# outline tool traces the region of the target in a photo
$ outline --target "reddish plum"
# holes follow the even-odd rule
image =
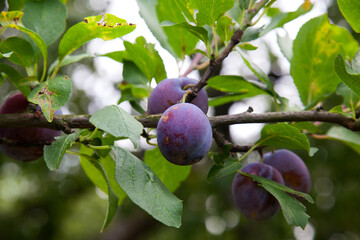
[[[157,140],[160,151],[167,160],[178,165],[188,165],[193,164],[201,160],[207,153],[211,147],[212,139],[212,128],[206,115],[198,107],[193,104],[187,103],[180,103],[170,107],[164,112],[159,121],[157,127]]]
[[[309,193],[311,188],[311,180],[309,171],[302,159],[294,153],[285,149],[280,150],[276,150],[274,153],[270,152],[265,154],[263,159],[263,163],[270,165],[277,169],[281,174],[284,180],[286,186],[300,192]]]
[[[275,197],[274,197],[262,187],[260,186],[249,177],[243,175],[237,172],[233,181],[232,188],[232,193],[234,202],[240,212],[248,218],[254,220],[259,221],[268,219],[275,215],[280,208],[279,204]],[[260,163],[250,163],[241,169],[242,172],[263,177],[277,182],[284,185],[284,181],[280,173],[274,168],[268,165]]]
[[[160,82],[157,86],[152,92],[149,98],[148,105],[148,114],[155,114],[162,113],[171,106],[180,102],[186,90],[187,86],[196,84],[197,82],[196,80],[185,77],[180,77],[178,78],[166,79]],[[208,109],[208,97],[206,92],[203,88],[197,95],[197,97],[191,102],[197,106],[206,114]]]
[[[17,142],[24,145],[22,146],[13,146],[2,144],[0,144],[0,151],[5,155],[11,158],[21,161],[30,161],[35,160],[39,158],[43,155],[43,145],[31,146],[32,143],[40,142],[43,143],[49,143],[53,142],[55,137],[61,135],[61,131],[48,129],[44,128],[0,128],[0,137],[3,137],[11,141]],[[21,92],[17,92],[5,100],[3,104],[0,108],[0,114],[7,114],[22,113],[26,111],[28,107],[29,103],[26,98]],[[61,110],[57,110],[55,114],[62,114]]]

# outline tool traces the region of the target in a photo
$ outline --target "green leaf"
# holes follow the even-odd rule
[[[121,97],[118,102],[118,104],[125,101],[129,101],[130,105],[137,111],[141,114],[145,114],[145,110],[141,107],[140,102],[142,100],[146,97],[148,98],[149,94],[148,89],[146,88],[134,86],[134,85],[126,83],[122,83],[118,85],[121,92]],[[124,77],[126,80],[125,76]]]
[[[243,18],[245,13],[245,9],[241,8],[244,7],[240,5],[242,5],[244,1],[242,0],[240,1],[234,1],[235,3],[233,8],[228,11],[226,15],[231,17],[235,22],[240,23]],[[251,1],[249,0],[244,0],[248,3],[247,4]]]
[[[87,58],[91,58],[95,57],[94,54],[90,53],[82,53],[84,54],[71,55],[67,55],[62,61],[60,65],[60,67],[68,65],[73,63],[78,62],[82,60]],[[49,73],[53,72],[56,67],[59,63],[59,61],[57,58],[51,65],[49,68]]]
[[[156,39],[160,42],[161,46],[171,53],[173,56],[178,57],[177,52],[172,48],[177,46],[172,46],[168,40],[168,37],[163,29],[160,25],[160,22],[157,16],[156,7],[158,2],[155,0],[151,1],[147,0],[137,0],[137,3],[139,7],[139,12],[141,16],[145,21],[147,25]]]
[[[5,12],[7,11],[2,11],[0,15],[0,25],[3,26],[11,24],[21,24],[21,21],[23,16],[23,12],[19,11],[11,11]]]
[[[28,1],[30,0],[7,0],[9,7],[9,11],[20,10],[22,9],[24,4]]]
[[[106,228],[111,221],[115,214],[117,209],[119,200],[112,188],[111,185],[109,178],[105,169],[102,165],[97,159],[90,156],[86,157],[85,156],[87,155],[83,155],[83,159],[84,158],[89,161],[89,163],[93,165],[94,168],[98,170],[98,174],[100,174],[105,181],[107,187],[108,201],[108,206],[106,216],[102,227],[101,232]]]
[[[139,85],[134,85],[127,83],[122,83],[118,85],[121,92],[121,97],[118,103],[119,104],[122,102],[126,101],[137,100],[141,100],[144,98],[149,97],[148,89],[143,86]]]
[[[239,101],[243,99],[252,97],[258,95],[251,92],[248,93],[245,93],[229,94],[223,96],[212,98],[209,100],[208,105],[210,106],[214,106],[214,107],[222,105],[228,103]]]
[[[223,92],[242,93],[249,93],[254,94],[253,96],[260,94],[264,94],[268,93],[264,91],[258,87],[243,78],[244,77],[233,75],[219,75],[214,77],[213,77],[208,80],[208,86],[215,89],[219,90]]]
[[[346,63],[345,62],[343,56],[339,54],[340,55],[337,55],[334,62],[336,74],[347,86],[359,96],[360,96],[360,72],[355,72],[353,68]]]
[[[115,162],[111,156],[107,154],[105,157],[101,157],[99,160],[101,164],[104,168],[108,177],[111,188],[117,196],[118,200],[118,205],[121,205],[123,201],[127,195],[126,194],[117,183],[115,179]],[[80,162],[81,166],[88,177],[93,183],[97,187],[105,193],[108,194],[108,185],[106,181],[99,171],[88,159],[84,157],[80,157]],[[91,148],[81,145],[80,149],[80,153],[85,155],[92,156],[94,152]]]
[[[250,0],[239,0],[239,7],[241,10],[245,10],[249,8]]]
[[[254,181],[258,182],[261,187],[262,187],[275,197],[278,201],[280,205],[283,214],[285,218],[289,225],[298,226],[304,229],[307,224],[308,220],[310,216],[306,214],[306,207],[299,201],[295,198],[286,193],[290,193],[304,198],[311,203],[314,203],[313,199],[307,194],[295,191],[283,185],[263,177],[245,173],[240,173],[253,179]]]
[[[133,85],[147,86],[147,84],[149,81],[148,79],[137,66],[134,62],[125,60],[123,63],[123,77],[124,81]]]
[[[345,29],[329,23],[328,15],[323,15],[310,20],[302,26],[293,44],[293,56],[291,60],[291,74],[293,78],[301,99],[306,108],[311,108],[328,95],[335,91],[340,81],[333,66],[335,57],[339,54],[346,56],[354,56],[358,48],[358,44],[349,32]]]
[[[53,0],[49,1],[43,0],[45,1],[36,2],[32,1],[25,4],[23,9],[24,15],[22,21],[27,28],[32,30],[40,35],[48,46],[55,42],[65,30],[66,26],[67,11],[65,5],[57,0]]]
[[[143,125],[139,122],[133,117],[125,111],[119,107],[115,105],[111,105],[104,108],[94,113],[89,120],[93,125],[107,132],[116,137],[124,137],[129,138],[134,145],[135,148],[137,148],[139,143],[139,139],[143,129]]]
[[[23,32],[27,34],[34,42],[39,49],[42,55],[43,59],[43,71],[41,79],[41,82],[45,77],[46,72],[48,57],[47,46],[44,40],[36,33],[31,30],[21,26],[21,21],[23,13],[19,11],[14,11],[10,12],[1,12],[0,19],[0,25],[7,28],[13,28]]]
[[[205,45],[208,45],[209,41],[208,37],[209,33],[208,32],[204,27],[194,26],[186,22],[176,23],[169,21],[163,21],[161,24],[162,27],[171,27],[184,29],[199,39],[202,40]]]
[[[330,128],[326,135],[331,139],[339,141],[347,145],[360,155],[360,134],[356,132],[354,132],[346,128],[339,126],[334,126]]]
[[[43,113],[47,121],[51,122],[53,119],[54,112],[64,106],[68,101],[70,97],[72,89],[72,83],[69,77],[65,76],[61,76],[56,78],[50,79],[45,82],[41,84],[31,91],[27,98],[29,102],[35,103],[40,106]]]
[[[126,41],[124,43],[126,50],[124,51],[117,51],[108,53],[100,56],[105,56],[122,63],[125,63],[125,61],[132,62],[132,65],[135,64],[138,70],[138,71],[142,71],[138,74],[145,76],[149,83],[153,77],[158,82],[162,81],[163,79],[167,78],[165,68],[162,60],[159,54],[155,48],[155,44],[147,43],[145,37],[138,37],[134,44]],[[127,79],[128,82],[140,82],[133,79],[134,80]]]
[[[189,3],[190,3],[190,7],[194,9],[197,9],[198,11],[196,15],[196,21],[198,26],[209,25],[214,25],[217,20],[227,11],[231,9],[234,5],[234,0],[216,0],[218,1],[210,0],[190,0]]]
[[[58,167],[59,167],[64,154],[67,149],[71,148],[72,144],[76,141],[82,132],[84,130],[81,130],[81,131],[67,135],[63,135],[55,138],[56,139],[51,145],[45,146],[44,147],[44,160],[49,170],[53,171],[54,170],[58,169]]]
[[[231,38],[234,32],[234,26],[235,24],[230,17],[226,16],[222,16],[217,20],[215,30],[216,32],[219,36],[225,43],[227,45]]]
[[[247,66],[262,82],[266,84],[267,87],[275,96],[276,94],[273,88],[273,85],[270,79],[266,73],[258,66],[253,62],[247,58],[244,57],[244,54],[239,53]]]
[[[4,81],[4,78],[2,74],[1,73],[0,71],[0,88],[3,83]]]
[[[156,219],[168,226],[171,226],[179,228],[181,224],[182,202],[176,196],[171,193],[150,168],[150,167],[133,155],[128,150],[118,147],[113,147],[115,158],[116,169],[115,174],[115,179],[120,186],[127,194],[132,201],[147,212]]]
[[[277,42],[279,46],[281,51],[286,58],[290,61],[291,61],[293,54],[293,41],[290,37],[287,31],[286,34],[284,37],[282,37],[279,35],[277,35]]]
[[[340,105],[336,106],[330,109],[329,112],[333,113],[337,113],[349,118],[352,118],[353,117],[352,113],[348,112],[344,112],[342,106],[343,105]]]
[[[211,99],[209,102],[209,106],[218,106],[229,102],[233,102],[238,101],[242,99],[251,97],[262,94],[268,94],[267,92],[259,88],[253,84],[249,82],[240,76],[222,75],[218,75],[208,80],[208,86],[215,89],[225,92],[236,93],[234,94],[230,94],[223,96]]]
[[[213,165],[208,174],[207,179],[208,181],[212,181],[218,178],[219,178],[233,174],[239,170],[242,166],[243,165],[242,162],[241,162],[236,159],[230,157],[228,160],[226,160],[224,164],[217,164]]]
[[[358,95],[355,93],[348,87],[343,83],[340,83],[338,87],[337,88],[336,93],[344,98],[344,105],[349,108],[353,110],[355,113],[355,107],[356,109],[357,104],[360,100],[360,95]],[[360,80],[359,83],[360,85]]]
[[[294,127],[284,123],[277,123],[279,124],[265,125],[261,132],[261,139],[257,141],[256,145],[257,144],[264,146],[278,147],[292,149],[303,149],[310,153],[310,144],[308,139],[305,134],[301,133],[298,129]]]
[[[244,43],[249,42],[255,40],[259,38],[262,30],[264,29],[262,28],[246,28],[244,32],[243,37],[241,39],[241,43]]]
[[[345,0],[337,0],[338,5],[340,9],[340,10],[353,29],[358,33],[360,33],[360,21],[359,23],[360,15],[360,3],[359,1]]]
[[[0,73],[5,73],[6,75],[14,86],[19,90],[26,96],[30,93],[31,89],[30,87],[32,82],[31,83],[31,79],[23,78],[23,76],[19,73],[12,67],[8,65],[1,63],[0,64]]]
[[[183,58],[187,55],[191,54],[195,46],[198,41],[198,39],[184,29],[173,29],[169,28],[165,29],[160,26],[160,22],[167,20],[177,23],[186,21],[186,18],[184,16],[188,16],[192,10],[186,10],[183,16],[182,11],[182,9],[187,8],[184,1],[176,0],[177,1],[169,0],[137,0],[140,10],[140,14],[153,34],[164,48],[176,58]]]
[[[271,21],[267,27],[261,32],[261,36],[265,35],[265,34],[274,29],[281,27],[285,24],[291,21],[308,12],[311,10],[313,5],[310,6],[312,7],[305,7],[303,3],[296,11],[292,12],[281,12],[272,16]]]
[[[64,57],[72,52],[88,41],[96,38],[100,38],[104,40],[110,40],[121,37],[131,32],[135,29],[135,24],[129,24],[123,19],[117,17],[111,14],[107,14],[97,16],[93,16],[85,18],[85,22],[81,22],[74,25],[70,28],[66,32],[60,42],[58,51],[60,63],[64,58]]]
[[[360,73],[360,50],[358,50],[351,62],[351,66],[353,70],[357,73]]]
[[[219,152],[209,152],[209,157],[213,160],[214,164],[210,170],[207,176],[207,180],[212,181],[218,178],[233,174],[234,173],[241,169],[242,165],[241,161],[238,160],[240,159],[235,159],[230,151],[231,145],[232,144],[228,144],[221,148]]]
[[[313,123],[311,122],[296,122],[291,125],[297,128],[302,131],[303,130],[305,130],[310,133],[317,133],[321,132],[320,128]]]
[[[250,51],[255,50],[259,47],[253,45],[249,43],[241,43],[243,44],[239,44],[238,47],[240,47],[242,49]]]
[[[106,180],[108,187],[108,206],[105,219],[102,227],[101,232],[103,232],[110,223],[114,216],[118,207],[118,204],[119,200],[117,196],[111,187],[108,177],[106,174],[106,172],[102,165],[98,162],[93,162],[93,163],[99,170],[102,174],[103,176]]]
[[[147,78],[149,82],[153,77],[158,82],[162,81],[163,79],[167,78],[165,69],[163,61],[158,53],[155,49],[155,44],[147,43],[145,38],[141,36],[137,38],[134,44],[124,40],[124,45],[126,49],[126,54],[123,55],[124,58],[128,60],[133,61],[136,65]]]
[[[11,56],[7,58],[14,63],[22,66],[29,67],[33,65],[34,65],[34,52],[32,47],[31,44],[22,38],[16,37],[10,37],[0,43],[0,51],[5,52],[12,52]]]
[[[190,7],[189,0],[175,0],[175,1],[177,4],[182,13],[184,14],[188,21],[188,22],[192,22],[195,23],[194,12],[195,11],[191,8]]]
[[[152,170],[165,185],[169,190],[170,192],[174,192],[180,185],[180,183],[186,179],[190,173],[191,169],[191,166],[179,166],[171,163],[165,159],[158,148],[153,148],[155,149],[145,151],[144,161]]]
[[[162,28],[166,36],[166,41],[169,43],[175,54],[174,56],[178,58],[183,59],[187,55],[192,54],[195,47],[198,42],[198,38],[191,33],[184,29],[174,28]],[[170,21],[176,23],[186,22],[187,21],[184,15],[181,10],[180,6],[177,1],[169,0],[158,0],[158,3],[156,7],[156,15],[158,16],[159,24],[164,21]],[[155,18],[152,15],[151,18]]]
[[[206,52],[200,49],[196,49],[195,48],[194,53],[199,53],[203,55],[204,56],[208,57],[210,59],[211,56]]]
[[[108,57],[112,59],[121,63],[123,63],[123,61],[124,61],[128,58],[129,61],[131,57],[127,56],[127,52],[125,51],[115,51],[113,52],[112,52],[101,55],[100,56]]]

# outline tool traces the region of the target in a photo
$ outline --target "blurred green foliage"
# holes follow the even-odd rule
[[[184,207],[182,228],[178,229],[167,227],[153,220],[143,211],[126,199],[120,207],[114,220],[103,234],[99,233],[105,214],[107,201],[105,195],[92,184],[81,169],[78,159],[68,156],[63,159],[59,170],[50,172],[42,159],[29,163],[19,163],[0,155],[0,239],[12,240],[25,239],[106,239],[193,240],[209,240],[255,239],[270,240],[295,239],[294,228],[287,225],[280,212],[267,222],[252,222],[240,215],[232,201],[231,190],[232,176],[216,180],[211,183],[205,181],[212,162],[206,160],[194,166],[189,177],[175,193],[183,201]],[[307,231],[314,234],[314,239],[346,239],[351,240],[360,239],[360,181],[359,177],[360,157],[353,150],[341,143],[327,140],[312,140],[311,145],[320,149],[311,159],[304,150],[297,152],[303,159],[310,170],[313,186],[310,194],[317,203],[313,205],[304,203],[307,207],[311,226]],[[87,0],[71,0],[67,2],[69,16],[67,27],[81,20],[81,16],[88,16],[100,13],[103,9],[95,11],[85,7],[80,9],[74,6],[86,5]],[[87,113],[87,104],[91,101],[84,91],[74,89],[69,110],[76,114]],[[345,22],[336,5],[336,1],[332,1],[328,14],[334,23],[348,26]],[[8,92],[14,89],[5,81],[0,89],[0,103]],[[49,56],[56,56],[56,42],[50,50]],[[92,60],[85,62],[93,70]],[[63,69],[71,72],[73,67]],[[358,41],[359,34],[353,33]],[[225,104],[222,108],[229,107]]]

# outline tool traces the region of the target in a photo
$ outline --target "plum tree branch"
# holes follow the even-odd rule
[[[229,141],[226,139],[225,138],[224,134],[220,132],[215,128],[213,130],[213,137],[216,143],[219,147],[223,147],[227,145],[230,145],[229,151],[234,152],[247,152],[254,146],[245,146],[234,144]],[[257,149],[260,151],[261,151],[263,147],[261,146],[260,145]]]
[[[360,120],[355,120],[351,118],[348,118],[340,114],[323,111],[301,111],[297,112],[277,112],[255,113],[246,112],[237,114],[208,117],[212,127],[226,126],[229,125],[245,123],[265,123],[288,122],[299,122],[308,121],[317,122],[315,121],[332,123],[340,125],[354,131],[360,131]],[[4,114],[0,115],[0,128],[11,127],[19,128],[26,127],[38,127],[61,130],[67,133],[72,133],[76,128],[92,129],[96,128],[89,122],[90,115],[55,115],[53,122],[47,122],[44,116],[40,116],[30,113],[23,113],[19,114]],[[156,128],[158,122],[160,118],[160,113],[155,115],[141,115],[133,116],[145,127]]]
[[[234,33],[229,43],[223,51],[219,55],[215,60],[213,55],[210,61],[209,67],[208,67],[198,83],[192,87],[186,97],[185,102],[192,102],[193,99],[195,99],[200,90],[207,85],[207,81],[215,74],[216,70],[222,63],[227,56],[232,52],[234,48],[241,40],[244,32],[247,27],[251,25],[250,23],[252,19],[259,11],[263,7],[264,7],[269,0],[261,0],[252,8],[247,10],[247,13],[242,23],[238,29]]]

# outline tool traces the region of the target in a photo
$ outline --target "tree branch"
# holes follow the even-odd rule
[[[237,114],[208,117],[212,127],[216,127],[244,123],[265,123],[288,122],[318,121],[321,122],[335,123],[354,131],[360,131],[360,120],[355,121],[355,120],[336,113],[313,111],[300,111],[298,112],[277,112],[255,113],[246,112]],[[37,116],[31,113],[25,113],[21,114],[4,114],[0,115],[0,128],[11,127],[19,128],[26,127],[37,127],[61,130],[67,133],[71,132],[77,128],[94,129],[94,127],[89,121],[90,115],[55,115],[53,122],[47,122],[43,116]],[[154,115],[138,115],[133,117],[142,123],[144,127],[156,128],[158,122],[160,118],[160,114]]]
[[[216,59],[211,59],[209,67],[208,67],[198,83],[189,90],[185,100],[185,102],[192,102],[193,99],[195,99],[200,90],[207,85],[207,81],[213,76],[217,69],[222,63],[227,56],[231,53],[234,48],[241,40],[245,29],[249,26],[252,19],[258,12],[263,6],[265,6],[268,0],[262,0],[257,3],[255,7],[247,10],[247,14],[243,22],[240,26],[234,33],[229,43]]]
[[[230,145],[230,147],[229,151],[232,152],[246,152],[250,150],[253,146],[243,146],[231,143],[231,142],[226,139],[225,138],[224,134],[220,132],[215,128],[213,130],[213,137],[216,143],[219,147],[223,147],[227,145]],[[260,146],[256,149],[260,150],[264,147]]]

